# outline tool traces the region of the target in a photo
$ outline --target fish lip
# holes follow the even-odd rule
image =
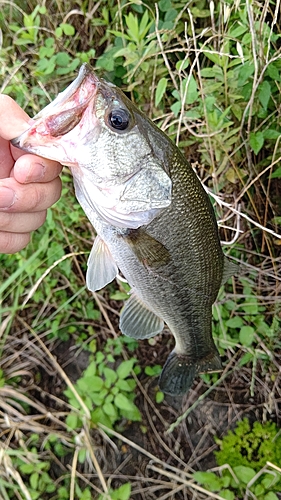
[[[77,76],[75,80],[49,104],[33,117],[31,128],[38,122],[43,119],[49,116],[58,112],[57,108],[63,106],[67,101],[71,100],[80,87],[82,87],[85,82],[88,78],[93,86],[93,91],[95,88],[95,93],[97,93],[97,89],[100,87],[101,83],[97,76],[95,74],[91,66],[86,63],[84,63],[80,68]],[[25,136],[29,129],[24,132],[10,141],[12,145],[21,149],[25,150],[24,146],[22,144],[22,140],[24,136]],[[90,100],[89,96],[85,98],[85,105]],[[28,148],[26,149],[28,152]]]
[[[72,98],[75,93],[83,84],[85,80],[89,77],[91,77],[92,82],[97,88],[100,84],[99,80],[94,73],[91,67],[85,62],[80,68],[77,76],[75,80],[62,92],[48,105],[35,115],[33,119],[41,118],[49,115],[53,108],[57,108],[57,105],[61,105]]]

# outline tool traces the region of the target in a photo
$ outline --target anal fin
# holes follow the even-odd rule
[[[160,333],[164,326],[164,321],[147,308],[139,298],[132,294],[125,304],[121,312],[119,326],[121,331],[124,335],[138,339],[144,339],[152,337]]]
[[[103,240],[98,235],[95,240],[88,259],[87,265],[88,265],[86,277],[86,283],[89,290],[93,291],[99,290],[104,287],[114,279],[118,273],[118,268],[107,246]]]

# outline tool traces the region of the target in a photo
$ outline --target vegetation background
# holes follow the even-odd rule
[[[219,375],[202,375],[183,401],[170,401],[157,389],[157,375],[174,342],[169,333],[139,344],[118,334],[118,315],[128,291],[127,285],[121,282],[111,284],[96,294],[89,293],[85,286],[86,263],[94,237],[94,232],[74,197],[71,176],[66,168],[63,172],[63,197],[49,213],[45,225],[35,233],[28,247],[17,255],[0,255],[0,499],[80,500],[99,499],[205,499],[210,498],[276,500],[281,498],[280,457],[280,282],[281,207],[280,186],[280,88],[281,84],[280,1],[234,0],[147,1],[35,0],[0,0],[0,89],[15,99],[32,117],[73,80],[82,62],[90,63],[99,75],[121,87],[134,102],[179,145],[202,180],[214,203],[225,253],[240,264],[240,275],[229,281],[221,291],[214,307],[213,333],[224,363],[224,372]]]

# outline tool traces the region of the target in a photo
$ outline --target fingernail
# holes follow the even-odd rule
[[[5,187],[0,187],[0,209],[6,209],[11,207],[14,203],[16,199],[16,197],[15,193],[12,189]]]
[[[30,165],[30,168],[26,178],[25,182],[36,182],[40,181],[43,177],[45,172],[45,167],[43,164],[35,162]]]

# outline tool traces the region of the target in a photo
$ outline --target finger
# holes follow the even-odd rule
[[[0,138],[0,179],[9,177],[14,164],[14,160],[11,154],[9,142],[1,137]]]
[[[62,165],[60,163],[34,155],[30,154],[25,154],[16,161],[14,168],[14,176],[18,182],[22,183],[43,182],[48,182],[54,180],[60,173],[62,169]]]
[[[61,181],[59,177],[47,183],[20,184],[12,177],[0,181],[0,211],[8,211],[13,213],[18,212],[36,212],[44,210],[48,208],[55,203],[59,199],[61,192]]]
[[[15,253],[21,250],[28,245],[28,244],[30,240],[30,233],[18,233],[0,232],[0,253],[10,254]]]
[[[0,224],[1,232],[20,233],[28,233],[37,229],[43,225],[46,219],[47,210],[33,213],[20,213],[0,212]]]
[[[29,117],[12,98],[6,95],[0,94],[0,114],[1,118],[0,127],[0,136],[7,140],[11,140],[12,138],[16,137],[25,131],[30,125],[32,121]]]
[[[0,178],[4,178],[9,177],[15,159],[19,158],[24,153],[21,151],[11,147],[8,141],[17,136],[29,128],[30,124],[32,121],[29,117],[18,105],[11,97],[1,94],[0,97],[0,114],[1,118],[0,125]]]

